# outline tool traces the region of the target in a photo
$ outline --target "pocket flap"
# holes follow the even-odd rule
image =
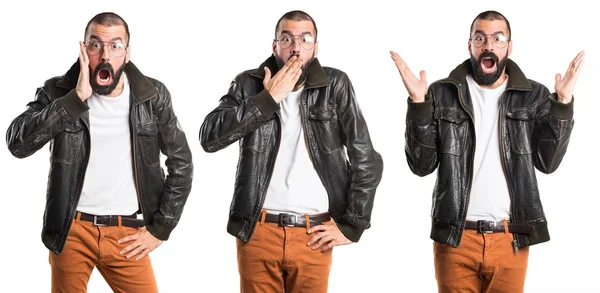
[[[434,116],[435,119],[439,119],[444,120],[455,123],[461,123],[466,119],[468,118],[464,111],[459,109],[447,107],[441,107],[435,109]]]

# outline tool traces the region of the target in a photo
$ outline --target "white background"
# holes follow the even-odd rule
[[[480,12],[490,9],[498,10],[510,20],[513,31],[513,58],[528,77],[544,84],[553,91],[555,73],[563,73],[578,51],[587,50],[585,64],[575,91],[575,126],[568,151],[559,169],[552,175],[537,174],[552,240],[531,248],[525,292],[600,292],[597,278],[599,258],[597,253],[599,196],[597,167],[600,163],[597,147],[599,128],[598,69],[600,65],[597,14],[588,1],[533,2],[529,1],[418,1],[404,2],[357,1],[353,4],[343,1],[211,1],[204,3],[172,1],[18,1],[2,2],[0,62],[0,130],[5,131],[14,117],[20,114],[46,79],[66,72],[78,56],[78,41],[82,39],[87,21],[99,12],[112,11],[121,15],[129,24],[131,33],[131,60],[146,74],[164,82],[172,94],[174,106],[193,153],[195,176],[192,191],[180,222],[169,240],[151,254],[160,292],[238,292],[238,280],[235,241],[225,230],[233,187],[238,151],[237,143],[215,154],[205,153],[199,145],[198,130],[205,116],[214,108],[236,74],[244,70],[257,67],[270,54],[275,25],[281,14],[298,8],[312,15],[319,29],[319,57],[321,64],[341,69],[350,76],[376,148],[383,156],[385,168],[374,206],[371,229],[365,232],[359,243],[335,248],[329,292],[436,292],[436,283],[434,276],[429,214],[435,174],[422,178],[413,175],[408,169],[404,153],[404,135],[407,94],[388,52],[396,49],[415,72],[425,68],[430,83],[445,76],[468,56],[467,43],[471,21]],[[1,174],[0,179],[0,292],[48,292],[50,284],[48,253],[40,239],[49,161],[48,146],[21,161],[11,156],[6,147],[0,149]],[[99,273],[95,270],[89,283],[89,292],[111,292]]]

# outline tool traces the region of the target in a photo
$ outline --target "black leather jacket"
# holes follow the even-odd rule
[[[50,79],[41,87],[37,89],[35,100],[28,104],[26,111],[13,120],[7,131],[6,138],[9,150],[16,157],[23,158],[32,154],[50,142],[51,166],[47,191],[46,207],[43,219],[42,242],[53,252],[57,254],[62,252],[70,227],[75,215],[89,158],[90,146],[89,117],[87,103],[81,101],[74,89],[78,81],[79,65],[77,61],[65,75]],[[147,230],[158,239],[166,240],[178,222],[191,188],[193,172],[192,157],[184,134],[173,111],[169,92],[163,84],[142,74],[131,61],[124,68],[131,87],[130,125],[132,136],[132,154],[137,194]],[[166,178],[159,159],[161,150],[167,157],[165,164],[170,172]]]
[[[473,174],[473,159],[475,151],[475,141],[472,104],[465,76],[472,71],[470,60],[466,60],[445,78],[430,85],[425,103],[408,103],[405,156],[411,169],[418,176],[424,176],[438,169],[437,179],[433,193],[431,239],[455,247],[459,245],[466,217]],[[528,80],[517,65],[509,59],[506,66],[506,72],[509,76],[507,87],[500,99],[500,154],[511,201],[510,221],[516,223],[527,223],[533,226],[533,234],[514,234],[514,245],[516,249],[550,240],[537,184],[535,168],[544,173],[550,173],[556,170],[566,152],[573,125],[573,103],[563,104],[557,101],[556,94],[551,94],[546,87],[532,80]]]
[[[316,60],[309,70],[301,100],[301,115],[310,157],[329,197],[329,211],[344,235],[353,242],[358,241],[364,230],[369,227],[375,192],[381,179],[383,164],[381,157],[373,148],[365,121],[356,100],[352,86],[346,74],[336,69],[323,67]],[[240,154],[234,193],[228,221],[227,231],[245,242],[249,241],[261,211],[279,147],[281,128],[278,111],[280,107],[263,87],[264,66],[268,66],[271,72],[277,72],[275,58],[271,56],[258,69],[242,72],[232,81],[228,94],[221,98],[219,106],[206,116],[200,131],[201,146],[208,152],[215,152],[239,140]]]

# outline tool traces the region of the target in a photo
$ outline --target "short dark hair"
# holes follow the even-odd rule
[[[317,40],[317,36],[318,32],[316,24],[314,20],[310,15],[303,11],[297,10],[293,10],[295,11],[290,11],[284,14],[278,21],[275,30],[275,38],[277,38],[277,34],[280,24],[283,20],[292,20],[296,21],[309,20],[312,22],[315,32],[315,41]]]
[[[104,12],[98,14],[91,19],[88,23],[85,29],[84,36],[84,41],[86,37],[89,29],[92,24],[96,24],[106,26],[115,26],[120,25],[124,26],[126,33],[126,42],[128,46],[130,38],[129,28],[127,24],[124,19],[115,13],[111,12]]]
[[[507,26],[508,32],[508,40],[510,40],[512,36],[512,34],[510,24],[507,18],[499,12],[491,10],[489,10],[481,13],[474,19],[471,25],[469,34],[473,33],[472,32],[475,21],[479,19],[482,20],[504,20]]]

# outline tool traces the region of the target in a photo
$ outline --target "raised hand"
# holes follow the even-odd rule
[[[302,67],[302,60],[296,56],[292,56],[286,63],[272,78],[269,68],[265,67],[265,77],[263,81],[264,88],[268,91],[276,102],[279,103],[285,99],[292,91],[302,72],[301,65]]]
[[[577,55],[571,62],[563,78],[560,74],[556,74],[555,79],[555,91],[557,94],[559,102],[564,103],[570,103],[572,99],[572,94],[577,80],[582,67],[585,55],[585,51],[580,51]]]
[[[92,95],[92,90],[90,82],[89,63],[89,58],[87,54],[86,48],[83,42],[80,41],[80,53],[79,55],[80,71],[76,88],[76,92],[82,101],[84,101]]]
[[[408,92],[410,96],[412,101],[417,103],[425,101],[425,95],[427,92],[427,87],[426,74],[424,70],[420,71],[420,80],[415,76],[409,68],[405,61],[394,51],[390,51],[391,57],[394,61],[397,68],[400,74],[405,87]]]

